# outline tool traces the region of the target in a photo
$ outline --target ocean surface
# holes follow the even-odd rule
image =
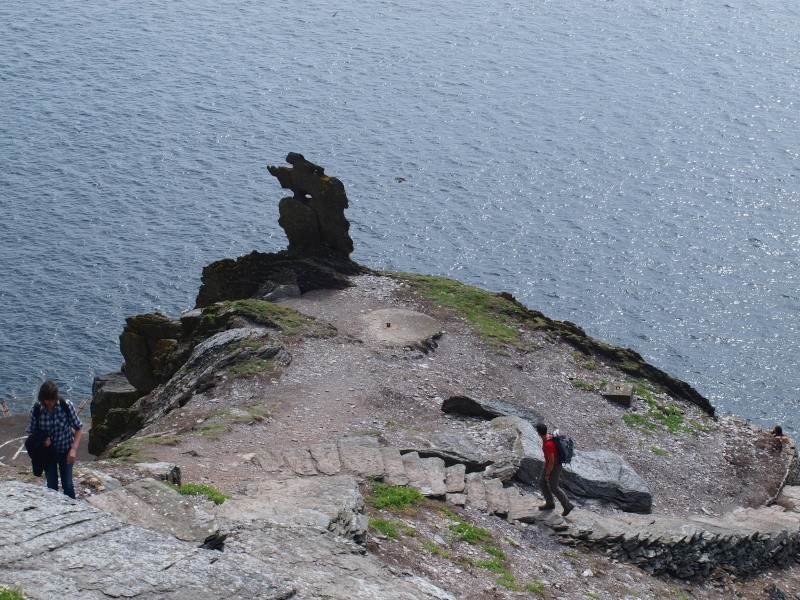
[[[0,5],[0,393],[15,413],[27,409],[44,377],[54,378],[73,400],[89,395],[93,376],[119,369],[118,337],[126,316],[157,310],[173,315],[193,306],[203,266],[217,259],[285,248],[286,238],[277,223],[277,205],[284,192],[265,167],[283,164],[288,151],[300,152],[346,184],[356,261],[373,267],[445,275],[492,290],[508,292],[552,318],[572,320],[598,339],[635,349],[653,364],[689,382],[724,412],[800,434],[800,180],[800,4],[783,0],[678,1],[602,0],[508,0],[329,2],[170,0],[120,0],[113,2],[4,0]]]

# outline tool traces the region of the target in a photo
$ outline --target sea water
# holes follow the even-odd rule
[[[373,267],[445,275],[492,290],[505,291],[553,318],[574,321],[594,337],[639,351],[648,361],[693,385],[724,413],[737,413],[761,424],[800,432],[798,345],[800,226],[798,85],[800,81],[800,16],[797,3],[769,0],[701,2],[463,0],[452,2],[381,0],[363,3],[232,0],[121,0],[111,3],[4,0],[0,5],[0,392],[15,412],[26,410],[43,378],[52,377],[72,399],[89,395],[93,376],[119,369],[118,337],[126,316],[158,310],[174,315],[193,306],[203,266],[217,259],[284,248],[287,240],[277,224],[277,203],[284,193],[265,168],[283,164],[288,151],[300,152],[345,183],[355,260]]]

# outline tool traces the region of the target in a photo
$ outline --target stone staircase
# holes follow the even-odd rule
[[[468,472],[464,464],[447,465],[440,457],[421,457],[418,452],[401,453],[399,448],[380,446],[376,440],[360,438],[273,453],[245,455],[246,459],[281,478],[349,474],[361,479],[371,479],[389,484],[413,487],[426,496],[455,505],[468,507],[512,521],[544,524],[566,543],[597,549],[617,559],[633,563],[654,574],[665,573],[685,579],[705,577],[720,569],[742,576],[748,576],[770,567],[797,560],[800,555],[800,486],[786,486],[778,501],[789,509],[777,505],[752,509],[741,509],[717,518],[697,516],[683,519],[668,516],[619,513],[604,515],[577,508],[565,519],[556,511],[538,511],[543,500],[538,493],[524,492],[485,472]]]
[[[506,487],[501,480],[482,473],[468,473],[465,464],[446,465],[444,459],[437,457],[421,457],[418,452],[401,453],[399,448],[382,446],[367,439],[314,445],[310,447],[277,452],[244,455],[246,459],[279,476],[297,476],[306,477],[318,475],[328,476],[350,474],[362,479],[371,479],[388,484],[413,487],[427,497],[440,499],[450,504],[469,507],[510,520],[533,523],[544,514],[536,508],[543,502],[541,496],[522,492],[514,486]]]

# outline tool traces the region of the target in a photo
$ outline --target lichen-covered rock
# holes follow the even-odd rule
[[[228,374],[228,370],[246,361],[259,361],[266,367],[279,369],[289,364],[291,357],[281,344],[271,343],[269,330],[265,328],[247,327],[225,330],[212,336],[196,346],[188,360],[166,384],[138,401],[130,409],[139,427],[158,418],[185,404],[194,394],[207,390]]]

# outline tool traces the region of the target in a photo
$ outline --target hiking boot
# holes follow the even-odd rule
[[[562,516],[566,517],[575,507],[575,505],[574,504],[570,504],[562,511]]]
[[[554,510],[556,505],[552,504],[545,504],[538,507],[538,510],[543,511],[550,510]]]

